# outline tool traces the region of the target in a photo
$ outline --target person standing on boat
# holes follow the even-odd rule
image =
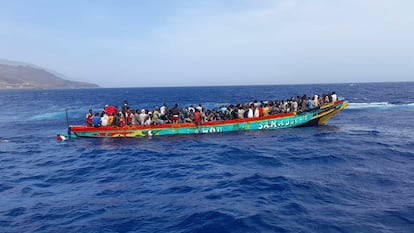
[[[177,122],[178,124],[179,116],[179,112],[180,112],[177,102],[171,110],[172,116],[172,122],[176,124]]]
[[[301,112],[305,112],[309,110],[308,103],[308,99],[307,95],[303,95],[301,99],[302,99],[301,102],[300,106]]]
[[[113,106],[111,106],[107,104],[106,106],[105,104],[105,110],[108,115],[109,116],[114,115],[112,114],[116,113],[116,108]]]
[[[194,118],[194,122],[197,127],[201,125],[201,111],[200,113],[199,109],[195,109]]]
[[[166,115],[168,110],[168,106],[167,103],[165,103],[161,106],[160,111],[161,117],[162,117]]]
[[[252,104],[251,104],[248,110],[247,117],[249,118],[253,118],[254,117],[254,113],[253,109],[254,105]]]
[[[127,116],[127,110],[129,109],[128,100],[124,100],[124,102],[122,106],[122,113],[126,119]]]
[[[199,103],[199,105],[195,108],[198,109],[200,113],[203,113],[204,111],[204,109],[201,103]]]
[[[293,99],[292,100],[291,107],[292,105],[291,111],[293,112],[297,112],[298,110],[298,104],[297,100]]]
[[[313,108],[318,108],[319,106],[319,99],[318,95],[315,95],[313,99],[313,103],[311,104],[313,104]]]
[[[89,111],[86,116],[86,120],[87,126],[92,126],[93,124],[93,116],[92,109],[89,109]]]
[[[335,103],[337,100],[338,99],[336,93],[334,92],[333,91],[331,95],[332,103]]]

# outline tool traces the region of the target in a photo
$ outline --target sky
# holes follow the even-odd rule
[[[414,81],[414,0],[190,0],[122,0],[73,0],[69,1],[49,0],[0,0],[0,58],[30,63],[64,74],[68,79],[95,83],[103,87],[195,86],[228,85],[256,85],[401,81]]]

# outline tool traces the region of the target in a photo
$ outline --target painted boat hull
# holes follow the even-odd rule
[[[339,100],[308,112],[300,113],[287,113],[261,117],[257,118],[248,118],[233,120],[206,122],[204,124],[197,126],[193,123],[166,124],[149,126],[134,126],[116,127],[112,126],[104,127],[92,127],[81,125],[69,126],[67,134],[57,134],[57,139],[61,140],[79,138],[95,138],[118,137],[147,137],[167,135],[186,134],[200,134],[230,132],[248,130],[269,130],[307,126],[314,126],[324,124],[332,117],[344,109],[348,105],[348,101],[344,100]]]

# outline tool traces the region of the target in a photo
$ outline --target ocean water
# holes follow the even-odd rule
[[[0,91],[0,232],[414,232],[414,83],[378,83],[356,84],[255,86],[97,89],[85,90],[50,90]],[[189,135],[125,139],[83,139],[56,141],[56,132],[66,132],[65,108],[74,108],[69,111],[71,124],[82,124],[86,113],[90,107],[98,111],[106,104],[119,105],[127,98],[132,108],[138,109],[159,106],[163,103],[186,105],[202,103],[210,109],[220,105],[256,100],[281,99],[304,94],[310,95],[326,93],[334,91],[350,101],[349,106],[323,126],[269,131],[241,132],[219,134]]]

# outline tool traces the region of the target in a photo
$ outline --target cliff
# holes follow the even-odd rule
[[[14,62],[6,60],[0,59],[0,89],[65,89],[88,88],[95,88],[99,87],[98,85],[84,82],[80,82],[68,80],[61,77],[56,73],[37,66],[32,65],[24,63]]]

